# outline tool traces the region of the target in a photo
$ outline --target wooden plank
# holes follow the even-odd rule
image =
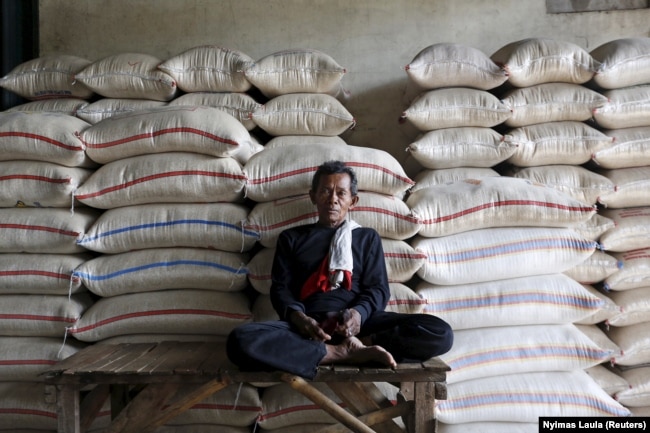
[[[367,371],[364,374],[356,373],[352,370],[339,370],[333,373],[319,371],[313,381],[318,382],[392,382],[398,383],[404,381],[443,381],[447,378],[445,373],[421,369],[419,370],[394,371],[390,373]]]
[[[346,405],[352,413],[358,416],[373,412],[383,408],[392,407],[393,405],[374,383],[363,383],[359,382],[353,383],[332,382],[327,384]],[[373,427],[377,433],[403,433],[403,430],[390,418],[386,418]]]
[[[413,400],[415,396],[415,383],[413,382],[409,382],[405,381],[400,383],[400,394],[403,395],[406,400]]]
[[[94,375],[107,374],[114,374],[114,370],[122,367],[137,358],[143,356],[156,347],[155,343],[129,343],[117,345],[118,349],[107,356],[94,360],[90,360],[82,365],[75,366],[74,375],[85,375],[90,374]]]
[[[94,421],[110,394],[110,390],[109,385],[98,385],[89,392],[82,400],[80,408],[80,427],[81,431],[86,432]]]
[[[357,366],[349,365],[333,365],[331,371],[332,372],[337,375],[357,375],[361,372],[361,368]]]
[[[113,384],[109,385],[110,393],[110,397],[111,419],[117,418],[122,411],[128,404],[131,399],[129,394],[130,386],[125,384]]]
[[[185,365],[193,364],[193,357],[204,343],[188,342],[177,342],[174,350],[169,352],[154,369],[150,371],[150,375],[167,375],[178,374],[179,372],[184,371],[188,374],[191,366],[187,368],[182,367]]]
[[[218,379],[214,379],[209,382],[202,385],[192,386],[185,386],[179,389],[173,401],[169,403],[166,407],[153,416],[148,421],[140,426],[136,425],[129,425],[129,429],[123,433],[146,433],[154,431],[156,428],[165,424],[170,420],[213,394],[230,385],[230,382]]]
[[[181,374],[185,375],[194,374],[203,374],[202,366],[212,353],[218,350],[214,342],[202,342],[195,347],[191,347],[192,351],[188,353],[188,357],[180,364],[174,368],[174,374]]]
[[[175,342],[161,342],[152,347],[151,349],[140,353],[131,359],[122,359],[122,365],[115,365],[112,370],[112,374],[119,374],[123,375],[130,374],[141,374],[145,375],[150,374],[168,353],[175,350]]]
[[[88,364],[87,363],[110,356],[114,352],[120,350],[119,346],[115,345],[92,345],[82,349],[64,360],[58,362],[50,368],[39,374],[44,376],[48,379],[52,379],[71,370],[73,375],[75,369],[81,366]]]
[[[203,375],[216,377],[220,372],[237,369],[236,365],[229,360],[226,353],[225,345],[221,344],[215,344],[214,350],[211,350],[209,354],[207,355],[198,369]]]
[[[415,399],[414,397],[415,406],[414,423],[413,427],[414,431],[411,433],[428,432],[436,432],[436,427],[435,410],[434,406],[435,400],[435,385],[431,382],[419,382],[415,384]]]
[[[57,429],[58,433],[82,433],[80,425],[80,402],[79,389],[75,386],[60,386],[57,390]]]
[[[446,400],[447,398],[447,386],[446,382],[436,382],[434,383],[435,389],[435,398],[438,400]]]
[[[146,386],[113,420],[110,426],[106,428],[104,433],[122,433],[129,430],[132,426],[139,426],[143,421],[148,421],[153,413],[167,402],[181,385],[173,383],[163,383],[161,384],[151,384]]]
[[[364,424],[354,416],[342,408],[322,393],[312,386],[302,378],[291,374],[283,374],[282,378],[284,382],[288,383],[293,389],[299,392],[312,401],[338,421],[356,433],[375,433],[373,429]]]
[[[395,369],[395,371],[403,373],[403,372],[414,371],[420,371],[424,369],[425,369],[425,365],[422,363],[402,363],[397,365],[394,369]]]
[[[422,367],[425,369],[429,370],[442,371],[450,371],[451,367],[445,363],[438,357],[434,357],[422,363]]]
[[[374,427],[377,423],[382,422],[387,419],[391,419],[405,416],[413,412],[414,405],[412,401],[404,402],[404,403],[359,416],[358,419],[369,427]],[[313,433],[349,433],[349,429],[341,424],[333,424],[317,430]]]

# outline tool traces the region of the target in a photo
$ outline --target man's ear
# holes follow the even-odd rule
[[[309,195],[311,202],[311,203],[315,205],[316,203],[314,196],[314,194],[313,190],[310,189],[309,191]]]
[[[350,209],[354,207],[355,207],[359,200],[359,196],[358,195],[354,195],[352,198],[352,203],[350,207]]]

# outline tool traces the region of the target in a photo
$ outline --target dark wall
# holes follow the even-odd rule
[[[38,57],[39,48],[38,25],[38,0],[0,0],[0,77],[4,76],[16,66],[28,60]],[[26,101],[13,93],[0,88],[0,110],[5,110]]]

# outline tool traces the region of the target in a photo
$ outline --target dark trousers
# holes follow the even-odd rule
[[[288,322],[282,321],[249,322],[236,328],[230,333],[227,342],[227,354],[230,360],[244,371],[266,371],[281,370],[310,379],[315,376],[319,364],[326,353],[325,343],[307,339],[296,332]],[[449,351],[453,342],[453,334],[449,325],[438,317],[426,314],[406,314],[390,312],[377,312],[367,319],[357,337],[361,338],[371,336],[372,344],[381,346],[389,352],[397,362],[420,362]]]

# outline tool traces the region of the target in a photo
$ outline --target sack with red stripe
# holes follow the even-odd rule
[[[78,293],[70,296],[60,295],[0,295],[0,335],[14,336],[55,337],[63,338],[66,334],[68,328],[72,327],[82,315],[94,303],[89,293]]]
[[[86,346],[86,344],[72,339],[66,339],[63,344],[61,337],[34,337],[0,336],[0,381],[42,381],[41,373],[58,362],[72,355]]]
[[[419,234],[426,237],[439,237],[483,228],[528,226],[535,227],[568,227],[586,221],[596,213],[596,207],[579,201],[552,188],[523,179],[502,176],[477,179],[469,179],[449,184],[432,186],[415,192],[408,197],[406,203],[421,221],[422,225]]]
[[[454,330],[488,327],[573,323],[591,316],[604,310],[608,310],[610,315],[616,312],[616,308],[592,292],[586,287],[563,274],[548,274],[453,285],[437,285],[421,280],[416,287],[416,292],[426,301],[425,312],[439,317],[448,322]]]
[[[0,161],[0,207],[69,207],[73,206],[73,194],[79,185],[86,181],[94,171],[77,167],[68,167],[48,162],[38,161],[26,161]]]
[[[606,347],[600,347],[572,324],[563,324],[484,327],[454,331],[454,345],[450,351],[440,356],[441,360],[452,368],[446,377],[448,385],[466,380],[509,374],[533,372],[582,370],[611,360],[617,352]],[[517,342],[514,348],[512,342]]]
[[[69,209],[57,208],[5,208],[0,210],[0,253],[46,253],[67,254],[85,252],[84,248],[78,244],[86,232],[98,218],[99,212],[93,209],[86,208],[76,209],[72,215]]]
[[[137,111],[105,119],[91,126],[78,136],[86,147],[86,152],[91,159],[103,165],[114,160],[145,154],[169,152],[191,152],[223,157],[236,155],[243,146],[251,141],[250,133],[239,121],[229,114],[217,108],[205,106],[166,106]]]
[[[436,414],[439,422],[450,424],[477,422],[503,421],[527,423],[537,423],[540,417],[624,417],[630,415],[630,411],[612,398],[582,370],[577,369],[568,371],[553,371],[509,374],[466,380],[448,385],[447,400],[436,400]]]
[[[422,279],[433,284],[450,285],[472,283],[528,276],[561,273],[587,259],[596,249],[598,243],[585,239],[568,228],[530,227],[500,227],[474,230],[436,238],[415,237],[410,243],[416,250],[427,254],[427,260],[417,273]]]
[[[151,203],[234,202],[243,199],[245,180],[240,164],[232,158],[220,158],[195,153],[175,152],[141,155],[114,161],[99,168],[78,188],[75,194],[76,199],[93,208],[108,209],[125,206]]]
[[[91,306],[68,332],[79,340],[87,342],[94,342],[119,335],[140,334],[146,333],[155,334],[190,334],[227,335],[236,326],[251,321],[252,317],[247,296],[242,292],[220,292],[207,290],[182,289],[178,290],[162,290],[155,293],[134,293],[102,298]]]
[[[371,148],[352,146],[332,146],[327,143],[315,143],[307,146],[291,146],[291,157],[287,159],[287,149],[283,147],[268,148],[256,154],[244,165],[244,172],[247,178],[246,191],[247,197],[258,202],[264,202],[307,193],[310,189],[313,176],[319,165],[328,160],[340,160],[353,169],[357,175],[359,190],[375,192],[390,195],[402,196],[414,183],[406,174],[397,160],[385,151]]]
[[[70,167],[89,166],[93,165],[92,161],[86,156],[84,143],[76,136],[91,125],[76,117],[64,114],[42,112],[42,113],[16,111],[12,112],[0,113],[0,160],[5,161],[24,160],[43,161]]]
[[[0,255],[0,294],[28,294],[65,295],[85,291],[86,287],[82,283],[81,279],[72,274],[76,268],[92,258],[90,253],[68,254],[17,253],[5,253]]]
[[[49,432],[57,430],[57,404],[44,398],[48,385],[41,382],[8,381],[0,383],[0,423],[4,430],[18,432],[23,431],[32,432]]]
[[[415,235],[421,227],[418,219],[412,215],[407,205],[400,198],[369,192],[359,192],[359,202],[349,213],[350,217],[362,226],[374,228],[382,238],[405,240]],[[270,248],[274,247],[281,232],[287,228],[316,222],[318,218],[317,212],[308,195],[302,195],[269,202],[257,203],[251,211],[244,225],[244,229],[256,233],[262,246]]]

